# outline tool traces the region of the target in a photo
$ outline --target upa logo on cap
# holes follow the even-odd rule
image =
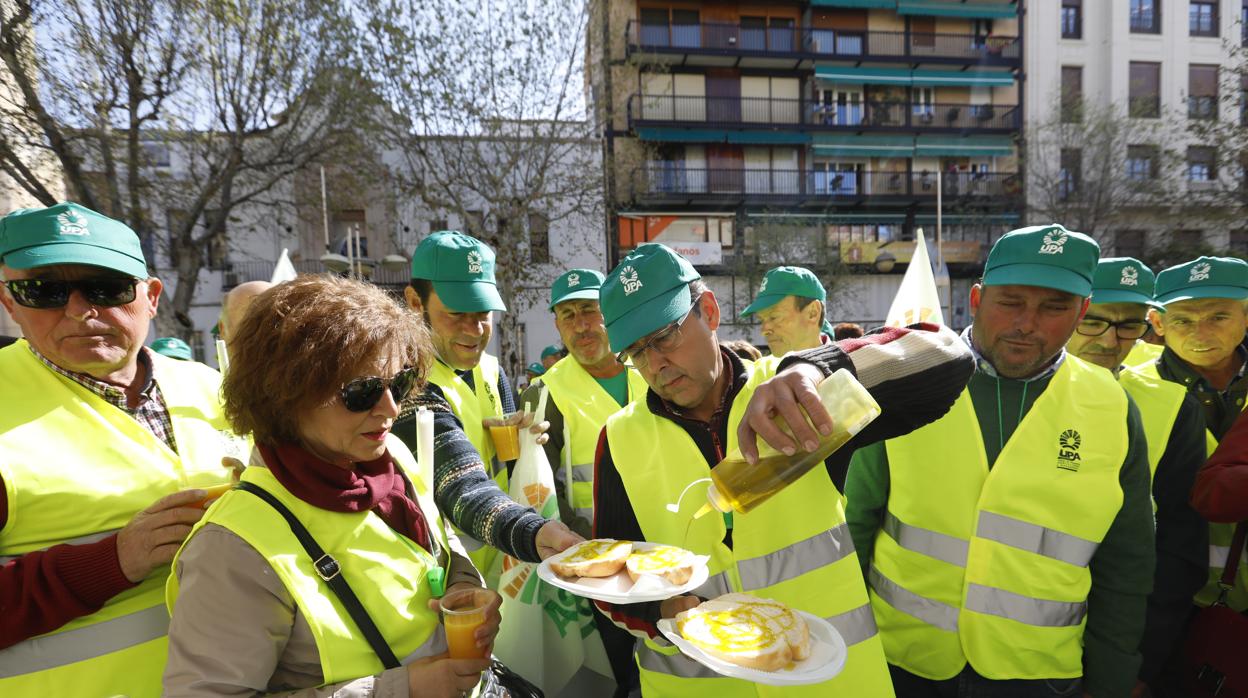
[[[1124,266],[1121,273],[1120,285],[1125,286],[1138,286],[1138,280],[1139,272],[1134,266]]]
[[[61,213],[57,217],[60,234],[64,235],[85,236],[89,234],[88,227],[88,223],[86,217],[76,211],[71,209]]]
[[[1039,250],[1039,254],[1054,255],[1063,254],[1064,250],[1064,246],[1068,238],[1064,230],[1058,231],[1050,231],[1044,235],[1042,245]]]
[[[568,275],[567,280],[568,287],[574,287],[578,286],[580,282],[580,278],[579,274],[574,272]]]
[[[1193,282],[1209,280],[1211,269],[1211,264],[1207,263],[1200,263],[1193,266],[1190,271],[1189,283]]]
[[[482,257],[480,253],[475,251],[471,251],[467,254],[468,272],[474,274],[478,274],[483,272]]]
[[[639,280],[637,271],[630,265],[621,270],[620,277],[620,281],[624,288],[624,292],[625,296],[629,296],[642,288],[644,284]]]

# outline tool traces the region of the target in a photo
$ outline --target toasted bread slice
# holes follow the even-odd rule
[[[610,577],[623,569],[633,547],[631,542],[611,539],[594,539],[579,544],[559,560],[551,563],[551,569],[557,574],[565,578],[596,577]]]
[[[635,582],[643,575],[660,575],[673,585],[683,585],[691,578],[695,561],[692,552],[672,546],[661,545],[645,550],[634,550],[627,559],[626,567],[629,577]]]
[[[809,630],[804,619],[782,603],[741,593],[731,593],[705,603],[676,615],[676,627],[683,637],[710,655],[739,666],[770,672],[781,670],[810,655],[811,645]]]

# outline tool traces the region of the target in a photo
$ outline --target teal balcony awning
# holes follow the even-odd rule
[[[912,71],[911,85],[925,87],[950,86],[1006,87],[1012,85],[1016,78],[1008,71],[971,70],[963,71],[920,70]]]
[[[914,137],[898,136],[857,136],[837,134],[816,134],[813,146],[814,154],[822,156],[849,157],[896,157],[903,158],[915,156]]]
[[[865,8],[896,9],[897,0],[812,0],[810,5],[818,7]]]
[[[975,18],[1008,18],[1018,16],[1018,7],[1016,2],[956,2],[945,0],[897,0],[897,10],[898,14]]]
[[[780,145],[787,144],[802,145],[810,142],[810,136],[805,133],[790,131],[727,131],[727,143],[744,144],[776,144]]]
[[[815,72],[817,80],[830,82],[858,84],[909,85],[926,87],[953,86],[1003,87],[1012,85],[1016,80],[1012,72],[1000,70],[968,70],[964,71],[891,68],[825,65],[816,65]]]
[[[910,85],[913,80],[910,69],[822,65],[816,65],[815,73],[817,79],[833,82],[896,85]]]
[[[916,139],[914,157],[954,156],[959,157],[977,157],[1008,156],[1014,154],[1014,142],[1008,137],[998,137],[986,136],[974,137],[928,136],[921,135]]]

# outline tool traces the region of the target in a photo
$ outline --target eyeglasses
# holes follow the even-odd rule
[[[351,412],[364,412],[373,408],[380,400],[387,387],[396,403],[401,403],[417,384],[418,375],[415,368],[409,367],[402,370],[390,379],[374,376],[357,378],[344,385],[340,392],[344,406]]]
[[[666,354],[679,348],[683,341],[683,325],[698,308],[701,295],[694,299],[689,311],[681,320],[670,324],[653,334],[638,347],[627,349],[617,355],[617,361],[624,363],[631,361],[636,368],[643,369],[647,367],[649,362],[647,350],[652,349],[662,354]]]
[[[88,302],[96,306],[109,307],[122,306],[134,301],[137,293],[136,289],[139,279],[128,277],[106,277],[89,279],[71,280],[25,279],[4,282],[17,304],[26,307],[40,309],[50,309],[61,308],[67,305],[73,291],[78,290]]]
[[[1131,340],[1140,339],[1148,332],[1149,326],[1148,322],[1144,320],[1126,320],[1114,322],[1099,318],[1085,316],[1076,328],[1077,333],[1086,336],[1101,336],[1111,328],[1114,328],[1117,339]]]

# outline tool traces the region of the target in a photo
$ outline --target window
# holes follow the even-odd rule
[[[1118,230],[1115,235],[1115,254],[1120,257],[1131,257],[1139,259],[1144,256],[1145,248],[1145,233],[1141,230]]]
[[[443,218],[439,218],[430,220],[429,229],[429,233],[441,231],[449,229],[449,225],[447,219]]]
[[[1060,167],[1058,187],[1058,198],[1063,201],[1074,197],[1078,192],[1081,176],[1081,149],[1064,149],[1060,152]]]
[[[1189,65],[1189,84],[1188,113],[1190,119],[1216,119],[1218,108],[1218,65]]]
[[[936,21],[935,17],[921,17],[917,16],[910,19],[911,41],[913,47],[934,48],[936,39]]]
[[[913,114],[920,123],[931,123],[934,113],[934,96],[935,88],[927,87],[912,88],[912,108]]]
[[[986,46],[988,37],[992,35],[993,31],[993,20],[989,19],[976,19],[972,21],[972,45],[976,48],[981,49]]]
[[[1203,231],[1197,230],[1176,230],[1173,235],[1173,242],[1182,249],[1189,250],[1198,250],[1203,243]]]
[[[1248,0],[1243,0],[1241,7],[1241,44],[1248,47]]]
[[[1139,181],[1157,178],[1159,171],[1159,151],[1157,146],[1151,145],[1129,145],[1127,155],[1127,175],[1129,179]]]
[[[1219,36],[1217,4],[1217,0],[1191,0],[1189,6],[1189,35],[1196,37],[1215,37]]]
[[[1082,0],[1062,0],[1061,13],[1061,32],[1062,38],[1069,39],[1080,39],[1082,36]]]
[[[1129,80],[1128,91],[1130,116],[1138,118],[1160,118],[1160,63],[1131,62],[1129,66]]]
[[[1065,123],[1072,123],[1081,121],[1082,92],[1082,66],[1062,66],[1061,71],[1061,92],[1060,99],[1061,121]]]
[[[169,167],[171,163],[170,158],[170,151],[168,145],[164,143],[147,142],[142,144],[142,148],[146,159],[146,164],[156,167],[165,168]]]
[[[1240,254],[1244,254],[1248,253],[1248,229],[1236,229],[1230,231],[1228,249],[1233,253]]]
[[[1160,0],[1130,0],[1129,20],[1131,33],[1161,33]]]
[[[545,214],[538,212],[531,212],[528,217],[530,238],[530,258],[533,263],[546,263],[550,261],[549,229],[549,220]]]
[[[465,219],[461,222],[465,229],[463,232],[476,236],[481,235],[484,231],[484,216],[482,211],[478,210],[467,210]]]
[[[1187,150],[1187,179],[1192,182],[1208,182],[1217,179],[1216,162],[1216,152],[1213,147],[1205,146],[1189,146]]]

